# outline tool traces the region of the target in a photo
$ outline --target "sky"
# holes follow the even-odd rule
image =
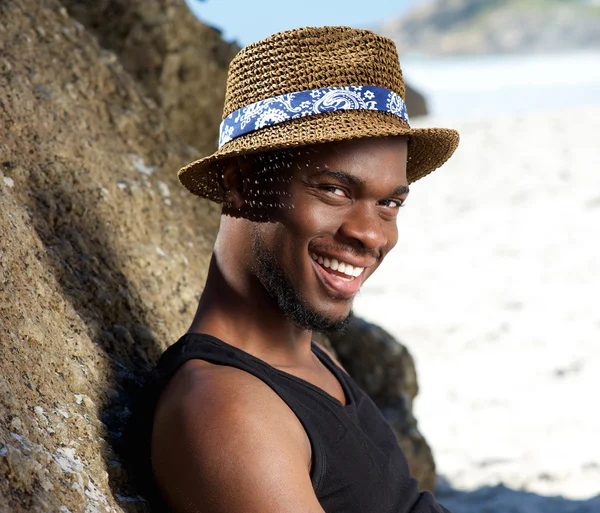
[[[279,31],[306,26],[339,25],[346,25],[358,28],[374,28],[387,19],[398,17],[408,8],[424,0],[313,0],[278,2],[266,0],[185,0],[191,9],[203,22],[223,30],[225,39],[230,41],[235,40],[242,46],[261,39]]]

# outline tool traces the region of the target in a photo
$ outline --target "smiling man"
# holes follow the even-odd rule
[[[312,332],[344,329],[356,293],[396,244],[402,224],[399,212],[408,195],[410,183],[439,167],[454,151],[459,141],[455,131],[444,129],[410,129],[403,99],[404,86],[394,43],[371,32],[341,27],[299,29],[278,34],[243,49],[231,64],[218,152],[180,170],[180,180],[192,193],[223,203],[221,223],[203,295],[188,333],[166,351],[155,373],[151,451],[153,476],[167,505],[175,512],[230,513],[358,513],[445,512],[430,493],[420,493],[392,430],[380,412],[328,352],[312,341]]]

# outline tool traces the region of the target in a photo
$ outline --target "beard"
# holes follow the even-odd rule
[[[340,334],[346,331],[352,315],[351,310],[346,317],[333,319],[315,310],[302,299],[297,289],[276,260],[272,252],[268,251],[256,231],[252,238],[252,243],[254,255],[254,272],[268,293],[287,317],[296,325],[304,329],[323,333]]]

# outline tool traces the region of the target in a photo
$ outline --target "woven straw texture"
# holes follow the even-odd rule
[[[392,90],[405,99],[405,88],[396,48],[392,40],[380,36],[370,31],[343,27],[309,27],[282,32],[250,45],[241,50],[230,64],[223,118],[238,109],[255,102],[283,94],[319,88],[360,85],[378,86]],[[323,113],[290,120],[243,135],[226,143],[212,155],[191,163],[179,171],[180,182],[193,193],[217,202],[223,202],[223,192],[219,183],[220,163],[233,156],[356,138],[402,135],[408,136],[408,153],[407,174],[409,183],[421,178],[441,166],[455,152],[459,139],[458,133],[450,128],[412,129],[399,117],[386,112],[366,110],[350,110]]]

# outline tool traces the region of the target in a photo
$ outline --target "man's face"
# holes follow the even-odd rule
[[[371,138],[320,145],[302,150],[293,159],[291,169],[286,171],[289,181],[285,189],[290,195],[282,200],[287,208],[278,209],[272,220],[276,222],[254,223],[253,240],[255,274],[278,304],[295,323],[307,329],[322,331],[342,328],[350,313],[353,300],[363,283],[377,268],[398,240],[397,212],[409,193],[406,175],[407,143],[404,137],[383,138]]]

